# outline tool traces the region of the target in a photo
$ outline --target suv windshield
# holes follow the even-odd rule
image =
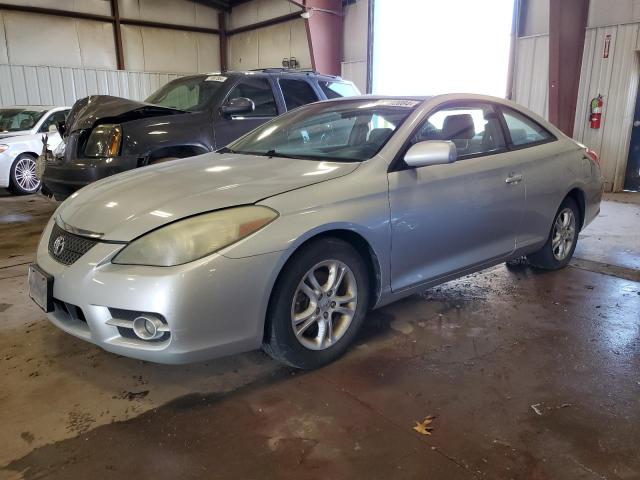
[[[146,99],[146,102],[161,106],[187,111],[192,111],[203,110],[210,102],[214,95],[227,79],[227,77],[220,75],[209,75],[207,76],[187,77],[174,80],[162,87]]]
[[[45,113],[45,111],[41,110],[11,109],[0,109],[0,132],[11,132],[15,131],[28,130],[32,129]]]
[[[415,100],[392,100],[363,99],[356,101],[326,102],[309,105],[283,115],[263,125],[244,137],[229,145],[229,150],[236,153],[308,159],[345,161],[362,161],[373,157],[386,143],[397,129],[420,102]]]

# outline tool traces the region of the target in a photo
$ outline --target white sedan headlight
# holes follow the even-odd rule
[[[172,223],[146,234],[131,242],[113,259],[111,263],[127,265],[172,266],[183,264],[202,258],[232,244],[262,228],[277,218],[278,214],[269,208],[258,206],[243,206],[198,215]]]
[[[66,140],[62,139],[55,148],[52,153],[54,157],[58,158],[62,158],[64,155],[66,147]]]
[[[0,153],[1,153],[9,149],[9,145],[4,144],[0,144]]]

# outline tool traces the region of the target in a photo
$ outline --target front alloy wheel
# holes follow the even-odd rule
[[[40,181],[36,175],[36,159],[29,155],[24,154],[19,156],[15,161],[11,169],[11,190],[17,194],[31,194],[36,192],[40,187]]]
[[[328,348],[342,338],[351,324],[357,307],[357,284],[354,274],[346,264],[337,260],[330,260],[319,263],[310,269],[299,284],[293,298],[291,313],[292,326],[297,339],[305,347],[311,350],[322,350]]]
[[[352,245],[340,239],[327,236],[305,245],[290,258],[278,279],[272,292],[267,315],[263,349],[276,360],[300,369],[313,369],[334,361],[344,353],[357,334],[368,308],[369,296],[369,275],[366,263]]]

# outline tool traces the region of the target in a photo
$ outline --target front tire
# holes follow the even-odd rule
[[[11,167],[10,172],[10,186],[9,188],[12,193],[19,195],[26,195],[36,193],[41,186],[41,182],[36,176],[36,157],[29,154],[21,154],[16,158]]]
[[[263,349],[276,360],[296,368],[305,369],[314,369],[334,361],[342,355],[354,339],[364,319],[369,303],[369,280],[366,264],[358,252],[348,243],[336,238],[325,238],[309,244],[294,254],[285,267],[273,289],[267,316],[267,327]]]
[[[547,241],[541,250],[527,256],[529,262],[532,266],[547,270],[557,270],[565,267],[571,259],[576,248],[579,231],[579,227],[581,220],[579,209],[575,201],[568,196],[562,203],[559,208],[554,219],[550,233]]]

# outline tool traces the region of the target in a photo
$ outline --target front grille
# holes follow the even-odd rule
[[[48,243],[48,251],[55,260],[65,265],[70,265],[77,261],[82,256],[90,250],[98,241],[69,233],[62,229],[56,224],[54,224]]]

